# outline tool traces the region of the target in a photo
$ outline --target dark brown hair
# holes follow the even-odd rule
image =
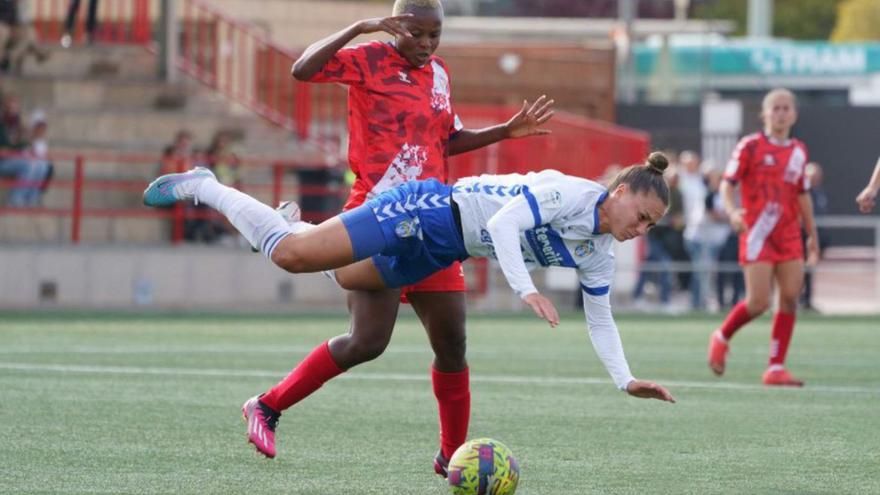
[[[632,193],[647,192],[654,192],[665,206],[669,206],[669,189],[663,175],[669,164],[667,157],[662,152],[653,152],[647,158],[643,165],[633,165],[622,170],[613,179],[608,187],[609,191],[616,189],[621,184],[627,184]]]

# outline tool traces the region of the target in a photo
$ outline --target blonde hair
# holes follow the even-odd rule
[[[793,92],[787,89],[783,88],[776,88],[767,93],[763,98],[761,107],[762,111],[768,107],[773,99],[778,96],[786,96],[790,98],[795,108],[797,107],[797,99]]]
[[[395,0],[392,10],[392,15],[396,16],[404,14],[408,8],[413,7],[428,9],[439,9],[442,13],[442,5],[440,0]]]

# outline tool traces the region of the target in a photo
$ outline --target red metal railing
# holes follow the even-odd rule
[[[139,195],[159,169],[157,157],[149,155],[125,154],[81,154],[55,153],[50,159],[56,170],[48,191],[48,206],[22,208],[0,207],[0,215],[33,216],[50,216],[69,219],[69,243],[76,244],[89,241],[83,238],[82,227],[84,220],[91,218],[117,218],[121,219],[164,218],[172,220],[171,239],[175,244],[183,241],[183,223],[190,218],[220,218],[217,214],[203,210],[195,211],[179,206],[166,210],[149,209],[140,204]],[[236,185],[241,189],[270,204],[276,204],[282,200],[322,197],[335,198],[332,202],[338,206],[331,210],[303,210],[303,220],[320,222],[334,215],[348,192],[345,184],[329,185],[301,185],[296,179],[296,172],[307,170],[327,170],[324,165],[312,165],[284,160],[262,159],[245,159],[240,167],[244,180]],[[176,160],[163,166],[182,171],[195,165],[188,160]],[[26,184],[13,179],[0,179],[0,190],[37,184]],[[113,192],[127,195],[109,205],[106,196]],[[121,167],[132,170],[115,173],[109,169]],[[141,174],[145,178],[133,178]]]
[[[147,45],[152,41],[151,0],[101,0],[98,5],[97,16],[97,26],[93,41],[105,43]],[[30,0],[34,18],[33,22],[39,42],[58,42],[64,33],[64,24],[67,14],[69,0]],[[89,0],[81,0],[78,13],[72,34],[73,43],[83,43],[86,39],[85,25]]]
[[[300,138],[309,140],[336,153],[344,131],[344,120],[346,113],[346,90],[335,85],[309,85],[294,80],[290,74],[291,67],[299,54],[271,41],[263,29],[250,23],[232,18],[204,0],[182,0],[180,68],[215,90],[244,105],[273,123],[293,132]]]

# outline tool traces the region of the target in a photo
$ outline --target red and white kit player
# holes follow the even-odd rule
[[[792,377],[784,365],[787,351],[793,332],[798,299],[803,285],[804,261],[802,226],[807,233],[808,263],[813,264],[818,260],[818,242],[805,167],[808,161],[807,147],[800,141],[789,136],[797,117],[795,97],[789,90],[777,89],[767,94],[763,100],[761,116],[764,123],[764,131],[747,136],[739,142],[727,167],[721,193],[732,226],[740,235],[739,261],[742,266],[746,283],[746,299],[734,306],[719,329],[711,335],[708,360],[710,368],[720,376],[725,370],[729,341],[737,330],[770,308],[773,281],[778,287],[777,311],[774,315],[768,367],[762,379],[765,385],[800,386],[804,383]],[[737,207],[734,188],[738,185],[740,190],[741,207]]]
[[[346,211],[381,193],[412,180],[431,178],[447,182],[447,157],[489,145],[501,140],[550,133],[540,126],[553,116],[552,101],[542,97],[531,105],[525,104],[508,122],[477,130],[464,129],[453,109],[449,71],[444,61],[434,54],[439,44],[444,12],[439,0],[396,0],[390,17],[362,20],[308,47],[294,65],[293,76],[301,81],[343,84],[348,87],[349,164],[356,177]],[[349,330],[315,347],[282,382],[245,404],[249,439],[263,455],[275,457],[274,432],[278,416],[344,371],[381,355],[391,339],[402,292],[406,296],[426,330],[435,357],[429,373],[438,407],[441,446],[433,461],[435,472],[445,476],[449,457],[466,438],[470,413],[469,372],[465,355],[466,286],[459,262],[403,290],[348,291],[348,305],[352,316]],[[391,42],[374,41],[346,48],[356,36],[382,31],[395,37]]]

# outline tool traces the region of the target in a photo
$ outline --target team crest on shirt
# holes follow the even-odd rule
[[[767,166],[771,166],[775,165],[775,160],[773,155],[767,154],[764,157],[764,165]]]
[[[420,232],[419,223],[417,218],[413,218],[409,219],[405,219],[399,222],[395,227],[395,234],[400,238],[407,238],[412,237],[419,236]]]
[[[593,240],[586,240],[586,241],[576,246],[574,250],[576,256],[581,257],[585,257],[591,254],[595,251],[595,244]]]
[[[399,80],[405,83],[413,84],[412,83],[412,81],[408,78],[408,74],[405,72],[401,70],[398,71],[398,76]]]

